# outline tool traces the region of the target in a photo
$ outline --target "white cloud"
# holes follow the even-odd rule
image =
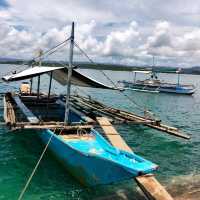
[[[137,44],[140,39],[139,36],[140,35],[137,29],[137,24],[134,20],[125,31],[118,31],[112,32],[108,35],[107,36],[104,42],[101,46],[101,50],[103,55],[116,56],[127,56],[127,57],[131,56],[131,53],[133,56],[134,51],[133,51],[135,46],[136,48],[136,42]]]
[[[198,22],[200,2],[196,2],[195,5],[188,0],[184,0],[184,5],[181,0],[174,1],[170,0],[165,2],[157,0],[148,1],[146,0],[137,0],[135,1],[127,0],[117,3],[113,0],[107,1],[79,0],[75,1],[71,0],[36,0],[32,1],[22,0],[7,0],[9,7],[0,10],[0,48],[1,56],[10,56],[27,58],[31,58],[38,49],[47,49],[66,39],[70,33],[70,25],[71,21],[77,22],[75,36],[78,43],[91,57],[98,61],[123,63],[130,64],[151,64],[152,55],[156,55],[158,64],[182,64],[189,65],[198,64],[198,59],[200,55],[200,29],[197,22]],[[54,57],[60,59],[68,58],[67,53],[67,48],[64,51]]]

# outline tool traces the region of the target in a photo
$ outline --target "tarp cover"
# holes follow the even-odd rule
[[[37,67],[29,68],[27,69],[15,74],[4,76],[2,79],[5,81],[10,82],[28,79],[34,77],[41,75],[46,73],[53,72],[53,79],[54,79],[60,83],[60,84],[65,85],[67,84],[67,73],[68,71],[66,67],[41,67],[35,66]],[[108,89],[112,89],[111,87],[97,81],[89,77],[84,75],[77,71],[73,69],[72,73],[71,82],[72,84],[80,86],[89,87],[101,88]]]

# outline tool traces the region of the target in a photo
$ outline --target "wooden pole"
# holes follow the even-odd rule
[[[46,116],[48,116],[49,106],[49,101],[51,93],[52,80],[53,74],[53,70],[50,74],[50,78],[49,87],[47,99],[47,103]]]
[[[67,85],[66,103],[65,108],[65,116],[64,121],[67,125],[69,122],[69,110],[70,112],[69,108],[70,104],[69,106],[70,96],[71,84],[72,68],[73,56],[74,40],[74,22],[72,22],[71,36],[70,41],[70,47],[69,62],[68,70]]]
[[[33,78],[31,78],[30,81],[31,85],[30,86],[30,94],[32,94],[33,81]],[[30,66],[33,68],[33,65]]]
[[[39,99],[40,89],[40,74],[38,77],[37,93],[37,99]],[[41,49],[39,52],[40,58],[39,63],[39,67],[41,67],[42,63],[42,58],[41,57],[43,53],[43,52]]]
[[[31,85],[30,83],[30,95],[32,92],[32,88],[33,82],[33,78],[31,78],[30,81]]]
[[[38,77],[37,91],[37,99],[39,99],[40,89],[40,74]]]
[[[50,74],[50,80],[49,85],[48,96],[48,100],[49,100],[51,92],[52,80],[53,74],[53,70]]]

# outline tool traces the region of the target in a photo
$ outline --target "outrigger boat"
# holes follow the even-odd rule
[[[195,91],[195,86],[193,85],[186,85],[180,84],[180,75],[178,71],[178,80],[177,84],[168,83],[160,81],[157,76],[155,72],[149,71],[133,71],[135,75],[134,76],[134,81],[128,81],[124,80],[122,81],[118,81],[118,83],[123,85],[124,89],[131,90],[139,91],[143,92],[147,92],[160,93],[158,92],[166,93],[183,94],[188,95],[192,95]],[[151,74],[151,75],[149,79],[141,80],[136,80],[136,74],[138,73]]]
[[[4,99],[4,118],[6,123],[12,130],[25,129],[30,129],[35,131],[45,145],[48,145],[49,150],[61,161],[68,171],[84,185],[91,185],[108,184],[150,173],[157,169],[157,165],[132,152],[123,150],[110,144],[92,125],[88,124],[88,117],[81,112],[72,107],[70,103],[70,90],[71,84],[76,84],[82,86],[87,86],[99,88],[110,89],[109,87],[79,73],[73,69],[72,61],[73,57],[74,33],[74,24],[72,24],[72,30],[70,40],[70,52],[69,67],[36,67],[30,68],[19,73],[4,77],[3,80],[8,82],[29,79],[38,76],[38,84],[37,93],[32,93],[32,86],[23,82],[19,93],[6,93]],[[50,95],[51,90],[52,78],[54,78],[58,81],[67,83],[67,92],[66,96]],[[50,81],[48,95],[40,93],[40,76],[46,73],[50,74]],[[63,75],[63,72],[67,73],[67,77]]]

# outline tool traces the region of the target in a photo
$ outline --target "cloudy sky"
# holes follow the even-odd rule
[[[145,64],[152,64],[152,56],[154,55],[156,59],[156,65],[165,65],[186,67],[200,64],[200,0],[121,0],[42,0],[0,0],[0,57],[32,58],[39,49],[47,49],[66,39],[69,35],[71,22],[75,21],[76,26],[75,31],[76,42],[96,61],[99,62],[142,65]],[[66,49],[53,58],[64,59],[68,57]],[[83,59],[76,50],[76,57],[79,61]]]

